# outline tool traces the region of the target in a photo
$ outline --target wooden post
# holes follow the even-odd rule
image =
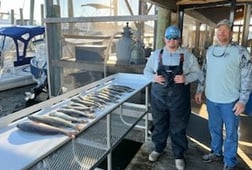
[[[49,97],[56,96],[60,94],[61,92],[61,78],[62,68],[55,66],[55,62],[59,61],[61,56],[62,56],[62,50],[60,44],[61,31],[60,27],[60,23],[48,23],[46,24],[47,32],[47,41],[48,61],[48,79],[49,93]],[[59,5],[53,5],[53,2],[50,0],[45,0],[46,10],[46,18],[55,17],[60,17],[60,9]]]
[[[198,57],[199,57],[200,49],[199,51],[199,46],[200,42],[199,44],[200,40],[200,25],[201,25],[197,20],[195,26],[196,26],[195,33],[195,41],[194,50],[193,51],[195,56]]]
[[[157,29],[155,35],[157,36],[153,38],[157,39],[156,40],[156,44],[155,47],[156,49],[161,48],[163,48],[164,44],[164,34],[167,27],[167,26],[171,24],[171,11],[160,7],[158,9],[158,16]]]
[[[250,4],[246,4],[244,7],[244,22],[243,27],[242,40],[242,44],[240,44],[246,47],[248,46],[248,42],[249,26],[250,22],[251,10],[251,6]]]
[[[74,17],[73,4],[72,0],[68,0],[67,3],[68,1],[68,16],[69,18]],[[69,31],[70,33],[74,33],[74,27],[75,23],[69,23]]]
[[[41,25],[44,25],[44,16],[45,18],[44,11],[44,5],[42,4],[40,5],[41,13]]]
[[[21,9],[20,7],[20,21],[21,23],[19,24],[24,25],[23,11],[22,7]]]
[[[138,32],[137,36],[137,40],[141,41],[142,43],[144,39],[144,23],[143,21],[139,21],[138,24],[137,32]],[[147,15],[146,11],[147,7],[147,6],[146,2],[145,2],[141,0],[139,2],[139,15]]]
[[[11,24],[14,25],[15,23],[14,15],[14,11],[15,10],[11,9]]]
[[[32,25],[33,25],[34,17],[34,0],[30,0],[30,20],[29,24]]]
[[[178,27],[179,27],[181,32],[181,37],[183,34],[183,29],[184,15],[184,8],[183,8],[180,6],[178,6],[178,21],[177,19]]]
[[[229,18],[231,22],[234,22],[235,16],[236,0],[231,0],[231,5],[230,14],[230,18]]]

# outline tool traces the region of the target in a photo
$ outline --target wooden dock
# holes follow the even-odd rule
[[[148,156],[153,146],[151,142],[145,142],[131,161],[129,165],[127,166],[126,170],[176,170],[173,155],[171,148],[170,139],[168,138],[167,142],[167,146],[165,150],[165,153],[160,157],[159,161],[153,163],[149,161],[148,160]],[[209,148],[203,146],[197,141],[193,138],[189,136],[188,135],[189,143],[189,148],[187,152],[185,153],[186,165],[186,170],[222,170],[223,168],[223,161],[208,163],[203,162],[201,158],[203,154],[205,154],[209,152]],[[245,161],[246,158],[242,158],[238,155],[238,160],[239,162],[237,167],[236,170],[250,170],[251,168],[251,163],[249,166]]]

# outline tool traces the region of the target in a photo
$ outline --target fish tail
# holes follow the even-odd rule
[[[68,131],[64,133],[66,134],[66,135],[73,139],[74,139],[77,133],[74,131]]]
[[[75,129],[79,131],[84,128],[83,127],[82,125],[77,125],[76,124]]]
[[[80,123],[84,123],[84,124],[89,122],[87,121],[89,120],[80,120]]]

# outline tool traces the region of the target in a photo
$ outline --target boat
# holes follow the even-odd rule
[[[40,42],[44,41],[44,37],[45,29],[43,26],[5,26],[0,28],[0,91],[8,90],[10,89],[24,86],[33,84],[37,83],[33,76],[31,70],[31,61],[35,56],[35,51],[36,45]]]

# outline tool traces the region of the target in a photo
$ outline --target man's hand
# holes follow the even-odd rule
[[[154,76],[154,80],[155,82],[160,84],[163,85],[164,85],[165,81],[165,78],[161,75],[159,75],[155,74]]]
[[[198,104],[202,104],[203,103],[202,98],[202,93],[196,93],[195,96],[195,102]]]
[[[238,102],[234,105],[233,110],[235,115],[237,116],[244,112],[245,110],[245,105],[242,103]]]
[[[174,78],[174,82],[177,84],[178,83],[185,83],[186,79],[184,75],[176,75]]]

